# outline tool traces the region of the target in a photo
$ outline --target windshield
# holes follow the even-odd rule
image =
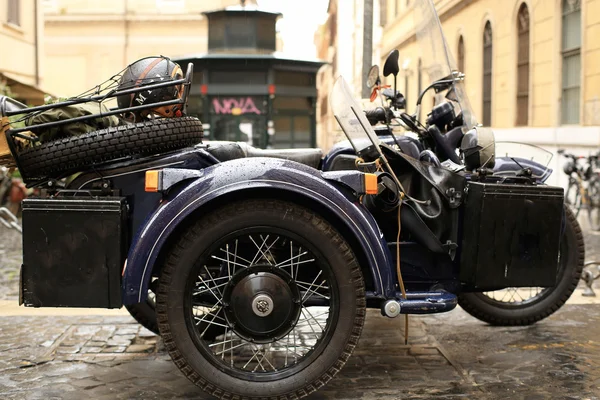
[[[514,169],[514,161],[521,167],[532,167],[531,162],[538,164],[532,171],[534,177],[545,180],[552,172],[549,165],[553,157],[553,153],[534,145],[524,143],[504,141],[505,142],[495,142],[496,156],[496,160],[495,175],[514,175],[519,171]]]
[[[422,64],[422,70],[424,81],[428,84],[450,76],[455,72],[459,72],[449,47],[447,43],[434,5],[432,0],[418,0],[413,2],[413,14],[416,38]],[[477,121],[472,110],[462,81],[456,81],[450,89],[443,93],[454,105],[457,113],[462,112],[464,123],[464,127],[467,131],[477,125]]]
[[[359,153],[364,149],[372,145],[379,145],[379,140],[376,134],[367,119],[360,104],[354,99],[352,92],[349,86],[342,76],[336,79],[331,93],[330,100],[333,113],[340,126],[357,153]]]

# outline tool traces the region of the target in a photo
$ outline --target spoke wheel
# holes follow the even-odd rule
[[[495,325],[529,325],[545,318],[557,311],[568,299],[576,288],[582,273],[585,254],[585,249],[582,231],[572,211],[566,207],[566,223],[565,232],[560,245],[556,286],[547,288],[508,288],[498,291],[474,293],[463,293],[458,296],[460,306],[471,315],[485,322]]]
[[[344,364],[355,345],[364,321],[364,286],[358,265],[348,245],[331,226],[315,214],[296,205],[280,202],[255,200],[228,206],[204,218],[186,232],[167,260],[161,276],[157,300],[159,327],[167,349],[178,366],[194,383],[211,393],[222,396],[254,398],[296,396],[301,398],[326,383]]]

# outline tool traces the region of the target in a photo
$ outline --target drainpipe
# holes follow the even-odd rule
[[[372,64],[373,50],[373,0],[364,0],[363,39],[363,49],[362,72],[360,81],[361,83],[362,98],[370,98],[370,89],[366,87],[366,81],[369,70]]]
[[[124,8],[123,12],[124,24],[124,37],[123,60],[123,65],[124,67],[128,65],[127,62],[127,55],[129,43],[129,32],[128,9],[128,0],[124,0]]]
[[[39,68],[39,49],[38,26],[38,22],[39,18],[38,13],[38,0],[34,0],[34,49],[35,55],[34,53],[35,75],[35,84],[38,88],[40,83]]]

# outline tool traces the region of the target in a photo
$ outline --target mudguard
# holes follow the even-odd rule
[[[339,232],[345,236],[351,235],[360,246],[371,273],[375,295],[389,297],[394,297],[394,287],[391,268],[391,257],[382,234],[374,218],[357,200],[351,190],[338,173],[334,176],[292,161],[269,158],[246,158],[221,163],[199,171],[202,176],[190,179],[171,189],[159,207],[148,218],[132,242],[123,273],[123,304],[127,305],[145,301],[154,266],[161,250],[169,237],[180,223],[207,204],[233,192],[254,191],[265,191],[265,195],[272,195],[274,190],[287,192],[300,202],[313,203],[318,202],[319,206],[327,211],[328,215],[343,224],[344,231]],[[356,174],[356,171],[348,171],[348,174]]]

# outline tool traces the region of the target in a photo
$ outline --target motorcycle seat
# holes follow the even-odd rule
[[[318,169],[323,155],[321,149],[306,148],[290,149],[260,149],[243,142],[204,141],[204,145],[206,146],[205,150],[222,162],[243,158],[261,157],[276,158],[284,159],[294,161]]]

